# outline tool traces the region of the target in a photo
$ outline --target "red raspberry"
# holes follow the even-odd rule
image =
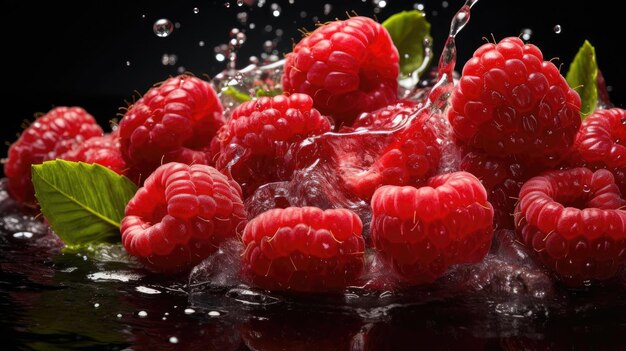
[[[362,112],[372,111],[397,100],[397,95],[399,68],[399,55],[386,29],[371,19],[364,17],[353,17],[343,21],[334,21],[319,27],[300,41],[294,48],[292,53],[287,54],[282,81],[285,92],[292,93],[296,92],[305,93],[313,97],[317,109],[323,114],[333,116],[337,125],[348,125]]]
[[[420,188],[391,186],[383,186],[374,193],[371,201],[373,213],[371,232],[373,245],[392,266],[406,284],[419,284],[430,283],[442,275],[453,264],[480,262],[489,250],[493,235],[493,208],[487,200],[486,191],[477,178],[466,172],[457,172],[429,178],[426,186]]]
[[[556,66],[548,61],[544,61],[541,51],[532,44],[524,44],[521,39],[514,37],[504,39],[497,44],[485,44],[475,51],[474,56],[464,66],[462,76],[452,95],[448,117],[458,141],[495,157],[514,156],[526,161],[553,166],[565,155],[569,152],[580,124],[580,99],[576,91],[570,88]]]
[[[313,107],[313,100],[309,96],[302,94],[294,94],[289,96],[262,97],[255,101],[246,102],[238,106],[233,112],[227,125],[221,129],[217,137],[220,144],[220,154],[216,162],[216,167],[226,174],[230,174],[242,187],[246,197],[261,185],[271,182],[289,179],[294,167],[294,163],[289,161],[291,147],[308,137],[321,134],[330,131],[330,122]]]
[[[213,253],[222,242],[229,238],[237,238],[237,232],[245,222],[246,215],[241,197],[241,190],[237,184],[212,167],[205,165],[189,165],[173,162],[162,165],[153,172],[126,207],[125,216],[121,224],[122,242],[127,251],[132,255],[136,256],[148,267],[156,271],[167,272],[175,272],[186,271]]]
[[[373,157],[375,162],[371,163],[372,156],[363,152],[363,148],[357,149],[352,153],[348,154],[341,152],[337,152],[337,160],[341,176],[347,189],[363,199],[369,199],[377,188],[382,185],[404,185],[408,184],[417,185],[422,183],[429,177],[435,174],[438,168],[441,157],[441,141],[438,137],[441,125],[440,116],[424,113],[402,130],[390,135],[387,141],[378,141],[379,144],[387,142],[387,146],[378,154]],[[411,114],[418,113],[411,108]]]
[[[520,192],[520,201],[516,209],[515,218],[517,236],[536,256],[538,260],[553,271],[561,280],[570,285],[582,285],[594,280],[603,280],[614,276],[626,259],[626,211],[621,209],[626,203],[621,196],[612,174],[606,170],[591,171],[585,167],[561,171],[549,171],[526,182]]]
[[[362,223],[356,214],[346,209],[330,209],[325,211],[315,207],[290,207],[285,209],[273,209],[263,213],[250,221],[245,228],[242,239],[246,249],[242,256],[244,273],[250,276],[254,284],[263,288],[273,290],[311,291],[325,291],[340,290],[355,282],[363,270],[364,262],[364,241],[362,237]]]
[[[161,164],[169,162],[180,162],[190,164],[210,164],[211,160],[209,150],[210,142],[217,131],[224,123],[223,111],[217,95],[209,83],[195,77],[181,75],[170,79],[151,89],[126,112],[119,125],[119,131],[122,155],[129,166],[131,174],[138,174],[132,179],[137,182],[144,179]]]
[[[524,182],[530,178],[530,170],[519,162],[512,158],[497,158],[488,156],[482,152],[472,151],[463,156],[460,166],[460,170],[471,173],[479,179],[487,191],[488,195],[488,200],[494,208],[494,227],[497,229],[514,229],[513,214],[518,198],[520,189]]]
[[[112,133],[99,137],[93,137],[84,142],[76,143],[72,149],[59,156],[59,158],[70,161],[81,162],[92,164],[99,164],[109,168],[119,174],[125,174],[126,168],[126,164],[120,152],[120,142],[117,133]]]
[[[409,100],[402,100],[371,112],[361,114],[354,122],[350,128],[345,128],[342,132],[358,131],[363,130],[373,131],[390,130],[394,130],[405,125],[409,120],[411,116],[417,112],[422,105]]]
[[[593,170],[602,169],[607,169],[612,172],[622,195],[626,195],[626,148],[623,144],[626,140],[626,110],[616,108],[605,110],[597,110],[584,121],[577,135],[571,159],[569,163],[576,166],[581,166],[589,168]]]
[[[4,172],[8,180],[8,189],[12,197],[19,202],[28,203],[35,203],[34,191],[31,180],[31,165],[54,159],[68,150],[76,143],[81,143],[89,138],[102,135],[103,131],[92,116],[80,107],[57,107],[40,117],[24,131],[17,141],[10,146],[7,159],[4,165]]]

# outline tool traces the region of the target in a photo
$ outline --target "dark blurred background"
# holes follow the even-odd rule
[[[436,1],[370,0],[311,1],[307,0],[267,0],[261,8],[259,4],[238,6],[236,0],[207,1],[159,1],[51,2],[4,1],[0,15],[4,29],[1,58],[4,75],[0,90],[3,102],[1,136],[3,143],[0,157],[5,157],[9,143],[15,140],[24,120],[32,120],[35,113],[47,111],[54,106],[75,105],[84,107],[106,126],[137,92],[144,93],[152,84],[184,70],[199,76],[206,75],[213,76],[226,66],[216,59],[215,47],[227,42],[231,28],[245,29],[248,39],[240,50],[239,66],[245,65],[250,55],[261,55],[265,41],[277,39],[277,29],[283,33],[275,48],[281,56],[290,50],[293,41],[301,38],[297,28],[314,29],[315,22],[347,18],[346,11],[377,18],[381,22],[394,13],[422,5],[432,26],[435,54],[439,54],[448,31],[451,17],[464,2],[459,0]],[[626,74],[621,54],[623,18],[616,2],[605,0],[577,2],[568,1],[532,0],[518,1],[480,0],[473,9],[471,21],[458,38],[459,70],[476,48],[493,35],[498,40],[506,36],[518,36],[525,28],[532,31],[530,41],[541,48],[545,58],[559,58],[564,74],[571,60],[585,39],[589,39],[596,48],[599,65],[610,88],[610,95],[616,106],[623,106],[626,101]],[[160,18],[167,18],[178,27],[167,37],[158,37],[153,31],[153,23]],[[163,55],[177,55],[175,64],[163,64]],[[555,25],[561,25],[561,33],[555,33]],[[247,16],[247,22],[241,23],[242,16]]]

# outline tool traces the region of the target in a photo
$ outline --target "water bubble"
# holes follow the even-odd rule
[[[142,19],[145,19],[146,17],[145,13],[144,15],[143,13],[141,16]]]
[[[258,0],[257,5],[260,8],[264,6],[266,1],[267,0]]]
[[[313,16],[312,18],[312,22],[317,23],[319,20],[318,16]]]
[[[139,311],[137,315],[141,318],[143,318],[147,317],[148,313],[147,312],[142,310],[143,311]]]
[[[221,53],[217,53],[215,56],[215,58],[218,62],[222,62],[226,59],[225,55]]]
[[[175,22],[174,25],[175,28],[178,29],[181,27],[181,23],[179,22]]]
[[[269,53],[273,50],[274,46],[274,43],[270,40],[268,40],[263,43],[263,49],[268,53]]]
[[[247,38],[245,34],[242,32],[241,32],[236,35],[237,45],[240,46],[244,44]]]
[[[32,238],[34,234],[31,232],[18,232],[13,234],[13,237],[19,239],[28,239]]]
[[[529,28],[524,28],[526,29],[522,29],[521,34],[521,38],[526,41],[530,40],[531,37],[533,33],[531,29]]]
[[[413,7],[414,7],[414,9],[421,11],[423,11],[425,7],[424,4],[419,3],[415,3]]]
[[[284,32],[283,31],[283,30],[279,28],[280,29],[276,29],[275,33],[277,37],[282,37]]]
[[[230,8],[230,3],[229,2],[225,2],[224,5],[225,8]]]
[[[271,12],[272,10],[272,15],[275,17],[279,17],[281,13],[281,9],[279,5],[275,3],[272,3],[270,6]]]
[[[122,318],[122,314],[119,313],[115,316],[118,318]]]
[[[162,65],[166,66],[169,65],[175,65],[178,59],[177,55],[173,54],[169,54],[165,53],[167,54],[163,54],[161,60]]]
[[[199,41],[198,45],[201,47],[204,47],[205,46],[205,42],[203,41]]]
[[[169,312],[165,312],[164,315],[165,316],[169,316]]]
[[[167,320],[167,317],[162,317],[162,320],[165,320],[163,321]]]
[[[153,30],[155,34],[159,37],[167,37],[172,33],[174,29],[174,24],[173,26],[172,22],[168,19],[163,18],[156,21],[153,26]]]
[[[243,24],[247,22],[248,18],[248,13],[246,12],[241,12],[237,14],[237,20],[241,23]]]
[[[125,65],[128,66],[126,67],[131,66],[131,62],[127,60],[125,63]]]
[[[300,13],[300,17],[302,18],[306,18],[307,16],[307,12],[305,11],[301,11]]]
[[[589,193],[591,190],[590,186],[588,184],[584,184],[582,190],[585,193]]]
[[[256,26],[255,23],[250,23],[249,26],[250,29],[255,29]]]
[[[173,336],[172,335],[169,339],[169,342],[173,344],[177,344],[179,341],[177,337]]]
[[[100,304],[98,303],[94,303],[93,307],[94,305],[94,308],[99,308],[100,306]]]
[[[294,4],[295,2],[295,0],[289,0],[289,4]]]
[[[190,308],[186,308],[184,311],[184,313],[188,315],[193,314],[196,312],[194,309]]]
[[[200,13],[199,12],[199,8],[198,7],[194,7],[193,9],[193,13],[196,14]]]
[[[208,311],[208,316],[213,317],[218,317],[222,314],[220,312],[216,311],[210,311],[209,313]]]
[[[562,30],[562,29],[561,25],[557,24],[558,25],[555,25],[553,29],[556,34],[560,34]]]
[[[442,7],[445,8],[447,8],[449,5],[448,1],[443,0],[445,1],[442,2]]]
[[[332,5],[327,3],[327,4],[324,5],[324,15],[329,15],[332,10]]]
[[[273,28],[272,26],[268,24],[268,26],[267,24],[264,28],[264,30],[267,32],[271,32]]]
[[[187,69],[183,66],[179,66],[177,69],[177,71],[179,74],[183,74],[186,70]]]
[[[237,0],[236,4],[240,7],[243,6],[244,2],[243,0]]]

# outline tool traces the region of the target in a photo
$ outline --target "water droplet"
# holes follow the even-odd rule
[[[94,308],[99,308],[100,306],[100,304],[98,303],[94,303],[93,307],[94,305]]]
[[[521,38],[525,41],[531,40],[530,39],[531,37],[533,32],[532,31],[530,28],[526,28],[521,31]]]
[[[332,5],[330,4],[325,4],[324,7],[324,15],[329,15],[332,10]]]
[[[165,53],[167,54],[163,54],[161,60],[162,65],[166,66],[168,65],[172,65],[172,66],[176,64],[178,58],[177,55],[173,54],[169,54]]]
[[[180,22],[175,22],[174,27],[177,29],[179,29],[181,26]]]
[[[442,8],[447,8],[449,5],[448,1],[443,1],[442,4]]]
[[[167,317],[162,317],[162,320],[165,320],[163,321],[167,320]]]
[[[217,53],[215,56],[215,57],[218,62],[222,62],[226,59],[225,55],[221,53]]]
[[[19,239],[28,239],[32,238],[34,234],[31,232],[18,232],[13,234],[13,237]]]
[[[588,184],[584,184],[582,190],[585,193],[589,193],[591,189],[589,185]]]
[[[185,73],[186,69],[184,66],[179,66],[177,70],[178,73],[181,74]]]
[[[266,1],[267,0],[258,0],[257,5],[260,8],[264,6]]]
[[[272,15],[275,17],[279,17],[281,13],[281,8],[278,4],[274,3],[273,2],[270,6],[271,12],[272,10]]]
[[[191,314],[195,313],[196,311],[194,309],[190,308],[186,308],[184,311],[184,313],[188,315]]]
[[[244,12],[241,12],[237,14],[237,20],[241,23],[243,24],[247,22],[248,18],[248,13]]]
[[[172,335],[169,339],[169,342],[173,344],[177,344],[179,341],[177,337],[173,336]]]
[[[150,295],[160,294],[161,292],[161,291],[143,286],[138,286],[134,289],[137,291],[146,294],[152,294]]]
[[[173,31],[174,30],[174,26],[170,20],[168,19],[163,18],[156,21],[153,26],[153,30],[155,34],[159,37],[166,37],[170,35]]]
[[[193,9],[193,13],[196,14],[200,13],[199,12],[199,8],[198,7],[194,7]]]
[[[561,25],[557,24],[558,25],[555,25],[553,29],[556,34],[560,34],[562,30],[562,29]]]
[[[273,28],[272,26],[268,24],[268,25],[265,26],[264,30],[267,32],[271,32]]]
[[[131,62],[130,61],[126,61],[125,64],[127,67],[130,66],[131,66]]]
[[[119,313],[115,316],[118,318],[122,318],[122,314]]]
[[[216,311],[210,311],[209,313],[208,311],[208,316],[213,317],[218,317],[222,314],[220,312]]]
[[[198,45],[201,47],[204,47],[205,46],[205,42],[203,41],[199,41]]]
[[[289,0],[289,4],[294,4],[295,2],[295,0]]]
[[[300,13],[300,17],[302,18],[306,18],[307,16],[307,12],[305,11],[301,11]]]
[[[147,317],[148,313],[145,311],[140,311],[139,310],[138,315],[140,318],[144,318]]]
[[[225,8],[230,8],[230,3],[229,2],[225,2],[224,5]]]
[[[165,316],[169,316],[169,312],[165,312],[164,315]]]
[[[256,27],[255,23],[250,23],[249,26],[250,29],[254,29]]]
[[[144,15],[143,13],[141,16],[142,19],[145,19],[146,17],[145,13]]]
[[[237,0],[237,6],[241,7],[242,5],[243,7],[244,2],[243,0]]]
[[[425,7],[424,8],[424,4],[418,3],[417,3],[413,5],[414,9],[421,11],[423,11]]]

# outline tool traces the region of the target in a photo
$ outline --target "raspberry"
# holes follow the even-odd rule
[[[290,160],[290,148],[301,141],[310,136],[317,135],[330,131],[330,122],[313,107],[313,100],[309,96],[302,94],[294,94],[289,96],[262,97],[255,101],[246,102],[238,106],[233,112],[227,125],[221,129],[217,137],[220,144],[220,153],[215,166],[224,173],[230,174],[242,187],[246,197],[261,185],[271,182],[289,179],[295,165]]]
[[[251,277],[253,284],[269,290],[316,291],[328,291],[339,290],[355,282],[363,270],[364,262],[364,241],[362,237],[362,223],[356,214],[346,209],[334,209],[324,210],[314,207],[289,207],[285,209],[273,209],[263,213],[250,221],[244,230],[242,240],[246,248],[242,256],[244,273]]]
[[[424,113],[402,130],[391,135],[387,145],[380,154],[376,155],[372,164],[372,157],[363,152],[363,148],[355,150],[354,154],[338,153],[337,158],[341,176],[347,189],[363,199],[369,199],[377,188],[382,185],[419,185],[436,172],[441,158],[441,145],[437,137],[440,126],[439,116]],[[410,109],[412,114],[418,113]],[[368,160],[371,164],[367,164]]]
[[[93,137],[82,143],[76,143],[72,149],[59,156],[59,158],[70,161],[81,162],[92,164],[99,164],[108,168],[119,174],[125,174],[126,168],[126,164],[121,154],[119,138],[116,132],[99,137]]]
[[[572,146],[580,124],[580,99],[577,93],[571,89],[554,64],[544,60],[541,51],[532,44],[524,44],[518,37],[503,38],[498,44],[485,44],[475,51],[474,56],[464,66],[462,76],[452,95],[448,117],[458,141],[494,157],[515,156],[524,161],[541,165],[545,168],[554,166],[568,153]]]
[[[354,122],[351,127],[341,130],[347,132],[355,130],[359,131],[364,130],[374,131],[389,130],[393,130],[405,125],[409,121],[410,117],[418,111],[422,107],[421,104],[408,100],[402,100],[371,112],[361,114]]]
[[[603,280],[614,276],[626,259],[626,212],[621,209],[626,203],[622,197],[611,173],[602,169],[594,172],[586,168],[575,168],[561,171],[549,171],[531,179],[522,186],[520,193],[520,201],[516,209],[515,220],[517,237],[536,257],[542,263],[564,282],[569,285],[579,286],[594,280]]]
[[[313,97],[316,107],[322,114],[332,116],[338,126],[348,125],[362,112],[372,111],[397,100],[397,95],[399,68],[399,55],[386,29],[371,19],[364,17],[353,17],[343,21],[334,21],[319,27],[296,44],[292,53],[287,54],[282,81],[285,93],[305,93]]]
[[[483,259],[490,247],[493,235],[493,208],[487,200],[486,191],[477,178],[466,172],[457,172],[429,178],[426,186],[420,188],[391,186],[383,186],[374,193],[371,202],[373,213],[371,225],[371,234],[374,247],[392,266],[407,285],[430,283],[441,276],[451,265],[477,262]]]
[[[125,216],[121,224],[122,242],[127,251],[132,255],[136,256],[149,268],[156,271],[170,273],[186,271],[214,252],[223,241],[229,238],[237,238],[237,232],[245,222],[246,215],[241,197],[241,190],[237,184],[212,167],[205,165],[189,165],[173,162],[160,166],[151,174],[126,207]]]
[[[488,200],[494,208],[494,227],[497,229],[514,229],[513,216],[514,209],[519,195],[519,191],[524,182],[530,178],[530,171],[528,166],[523,165],[518,161],[512,158],[497,158],[488,156],[482,152],[472,151],[465,154],[462,159],[460,166],[460,170],[471,173],[479,179],[487,191],[488,195]]]
[[[626,138],[626,110],[615,108],[605,110],[597,110],[584,121],[577,135],[573,151],[569,163],[576,166],[581,166],[589,168],[593,170],[602,169],[607,169],[612,172],[622,195],[626,195],[626,146],[622,145]]]
[[[90,114],[80,107],[57,107],[40,117],[24,131],[17,141],[10,146],[7,159],[4,166],[4,171],[8,181],[8,189],[12,197],[19,202],[31,204],[35,202],[34,191],[31,181],[31,165],[54,159],[68,150],[76,143],[80,143],[89,138],[102,135],[103,131],[94,118]]]
[[[209,150],[210,142],[217,131],[224,123],[223,111],[217,95],[209,83],[195,77],[181,75],[167,80],[158,86],[152,88],[126,112],[119,125],[119,131],[122,155],[129,166],[129,173],[138,175],[131,177],[136,183],[145,178],[161,164],[169,162],[178,162],[190,164],[210,164],[211,160]]]

